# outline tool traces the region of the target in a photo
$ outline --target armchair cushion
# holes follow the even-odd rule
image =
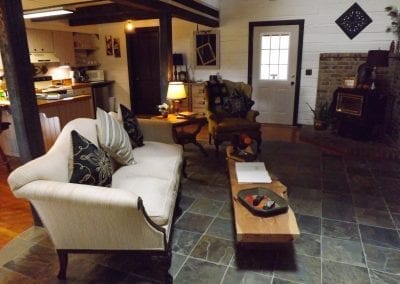
[[[236,117],[246,118],[246,116],[249,110],[250,110],[254,103],[251,99],[238,89],[234,89],[233,91],[228,97],[224,105],[224,109],[233,116]]]
[[[124,128],[128,134],[129,137],[133,148],[143,146],[143,134],[139,126],[139,123],[133,112],[128,109],[124,105],[120,104],[120,108],[122,116],[123,124]]]
[[[115,159],[119,164],[126,165],[135,163],[129,137],[121,124],[118,121],[101,109],[97,108],[96,116],[97,118],[98,133],[99,143],[103,149],[109,153],[111,157]]]
[[[209,104],[208,108],[211,113],[215,116],[217,120],[221,119],[226,116],[230,116],[229,112],[227,112],[225,107],[224,107],[227,103],[227,102],[229,95],[228,90],[225,85],[226,84],[222,84],[208,83],[207,87],[208,103]]]
[[[249,120],[237,117],[231,117],[233,118],[228,118],[223,120],[215,126],[215,131],[219,133],[224,132],[243,132],[255,130],[259,130],[260,128],[260,124],[256,122],[249,121]]]
[[[112,163],[109,155],[100,148],[99,148],[84,137],[80,135],[77,131],[73,130],[71,134],[73,149],[73,170],[70,182],[73,183],[102,186],[110,186],[111,184],[113,171],[112,168]]]

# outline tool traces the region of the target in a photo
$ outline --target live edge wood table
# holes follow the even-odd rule
[[[282,183],[278,181],[276,177],[272,176],[272,183],[249,183],[239,184],[237,178],[235,167],[236,161],[228,157],[232,151],[232,146],[227,146],[227,160],[231,186],[231,192],[236,232],[236,240],[238,244],[252,243],[289,243],[296,239],[300,234],[294,213],[290,207],[286,213],[281,214],[269,217],[261,217],[253,215],[250,211],[241,204],[237,196],[237,195],[240,190],[258,187],[262,187],[270,189],[279,195],[287,199],[287,189]]]

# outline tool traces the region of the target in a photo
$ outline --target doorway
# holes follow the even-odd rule
[[[161,104],[160,74],[159,47],[159,27],[150,27],[148,28],[137,28],[134,34],[126,34],[127,55],[129,79],[131,105],[131,109],[137,114],[158,114],[157,105]]]
[[[253,91],[254,109],[258,110],[260,114],[257,118],[257,122],[288,125],[297,125],[301,69],[303,37],[304,25],[304,20],[290,20],[287,21],[251,22],[249,25],[249,43],[248,82],[253,86]]]

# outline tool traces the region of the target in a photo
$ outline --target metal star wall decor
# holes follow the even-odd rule
[[[347,10],[335,21],[336,23],[351,40],[356,36],[366,27],[373,21],[364,10],[356,3],[355,3]]]

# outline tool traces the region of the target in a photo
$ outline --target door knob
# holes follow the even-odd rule
[[[292,86],[296,83],[294,81],[291,81],[291,86]]]

